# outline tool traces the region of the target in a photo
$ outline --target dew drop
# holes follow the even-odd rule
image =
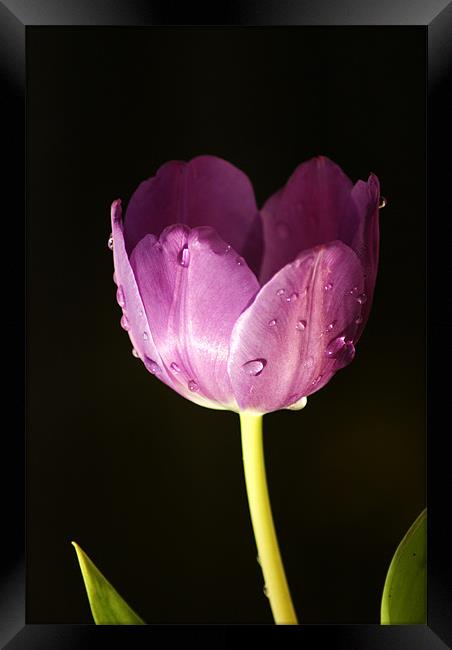
[[[330,291],[333,287],[333,284],[332,283],[328,283],[324,286],[324,290],[326,291]]]
[[[300,410],[304,408],[306,406],[307,402],[307,397],[294,394],[294,395],[290,396],[288,402],[289,400],[289,406],[285,407],[286,409],[291,410]]]
[[[135,348],[132,348],[132,354],[135,358],[139,358],[139,354]]]
[[[322,372],[321,374],[320,374],[310,383],[314,386],[318,384],[322,378],[323,376]]]
[[[349,293],[352,295],[356,295],[357,294],[359,290],[358,286],[356,286],[352,288]]]
[[[341,336],[330,342],[326,349],[327,356],[336,360],[336,368],[342,368],[349,364],[353,359],[355,355],[355,348],[353,342],[350,340],[345,340],[345,336]]]
[[[385,197],[381,196],[380,199],[379,209],[383,209],[387,204],[387,201]]]
[[[199,387],[198,383],[194,380],[190,380],[188,383],[188,386],[189,390],[193,391],[197,391],[199,388]]]
[[[345,344],[345,336],[341,336],[332,340],[328,345],[326,349],[326,354],[330,357],[334,357],[341,351]]]
[[[130,329],[130,324],[128,319],[126,315],[124,314],[123,314],[120,321],[121,326],[125,331],[129,331]]]
[[[153,360],[146,356],[144,358],[144,363],[147,370],[153,374],[158,374],[162,371],[161,370],[160,366]]]
[[[268,325],[269,327],[273,327],[277,324],[277,320],[275,319],[271,319],[273,320],[268,321]]]
[[[337,322],[337,320],[334,320],[328,325],[325,331],[325,333],[332,331]]]
[[[148,339],[148,335],[146,331],[144,331],[143,334],[143,340],[147,341]]]
[[[354,345],[352,341],[347,341],[341,354],[337,361],[340,366],[343,367],[349,364],[353,359],[355,355],[355,349]]]
[[[261,374],[267,363],[266,359],[260,358],[261,359],[256,359],[246,362],[242,367],[246,373],[252,376],[258,376]]]
[[[144,316],[143,315],[143,312],[140,308],[138,311],[139,318],[140,317]]]
[[[286,222],[280,221],[276,223],[276,230],[277,234],[280,239],[287,239],[290,235],[290,229]]]
[[[120,306],[124,308],[126,303],[123,289],[121,285],[119,285],[117,289],[116,295],[116,299],[119,305]]]
[[[227,245],[225,250],[224,253],[225,254],[229,253],[229,252],[231,249],[231,245]]]
[[[277,296],[281,296],[285,294],[285,290],[286,289],[283,288],[279,289],[276,293]]]
[[[367,300],[367,296],[365,293],[361,293],[356,299],[359,304],[364,304]]]
[[[240,266],[243,264],[243,258],[239,257],[237,257],[236,259],[236,263],[239,267]]]
[[[175,374],[180,373],[180,368],[177,363],[173,362],[170,365],[170,367],[173,371]]]
[[[109,250],[113,250],[113,237],[111,233],[110,236],[108,240],[107,245],[109,249]]]
[[[183,267],[188,267],[190,262],[190,252],[186,244],[181,250],[179,254],[179,264]]]
[[[305,330],[307,323],[307,321],[305,320],[299,320],[295,326],[298,331],[302,331]]]
[[[286,298],[287,303],[288,302],[294,302],[298,297],[298,293],[295,292]]]

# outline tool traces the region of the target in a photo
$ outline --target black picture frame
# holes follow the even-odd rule
[[[448,169],[442,163],[446,140],[451,137],[449,125],[452,58],[452,4],[444,1],[436,3],[393,1],[390,5],[356,1],[335,3],[333,11],[329,2],[254,2],[245,7],[237,3],[216,3],[213,13],[198,12],[195,7],[178,12],[173,6],[143,1],[131,2],[48,0],[37,3],[3,0],[0,4],[0,78],[2,86],[3,156],[7,163],[3,194],[3,208],[8,217],[6,224],[6,241],[23,242],[25,233],[22,216],[25,211],[25,118],[26,40],[27,28],[33,25],[268,25],[418,25],[425,29],[428,59],[428,121],[426,126],[428,161],[427,177],[428,193],[427,208],[428,278],[427,313],[428,439],[428,622],[426,626],[381,626],[375,625],[307,626],[296,628],[266,628],[264,633],[270,641],[286,640],[307,647],[329,647],[366,650],[379,649],[439,650],[452,643],[451,584],[446,569],[451,539],[444,531],[444,512],[442,504],[450,486],[443,421],[447,422],[447,385],[441,383],[438,360],[444,357],[443,341],[451,341],[450,320],[445,314],[448,298],[439,293],[448,269],[446,255],[437,255],[435,251],[444,249],[443,213],[450,214],[451,201],[448,189]],[[3,556],[10,564],[4,575],[0,604],[2,648],[41,648],[137,647],[147,647],[162,631],[168,643],[213,643],[220,648],[229,644],[245,629],[232,626],[184,626],[108,627],[64,625],[25,625],[25,550],[24,507],[25,456],[24,425],[25,421],[24,360],[25,313],[23,305],[24,273],[24,249],[16,245],[13,252],[14,282],[6,285],[6,304],[10,305],[5,359],[9,379],[4,400],[12,419],[3,442],[7,464],[4,520],[7,524],[8,535]],[[257,628],[248,626],[250,633],[255,634]]]

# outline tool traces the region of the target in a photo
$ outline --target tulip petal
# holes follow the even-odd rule
[[[362,265],[353,250],[339,240],[301,252],[295,261],[285,266],[262,288],[251,305],[241,314],[232,332],[228,368],[239,409],[264,413],[288,407],[324,386],[336,371],[349,363],[354,357],[354,341],[363,300],[364,281]]]
[[[172,161],[165,164],[160,168],[155,176],[141,183],[131,198],[127,208],[125,222],[125,236],[127,252],[130,254],[138,242],[147,234],[159,235],[169,225],[179,223],[192,227],[201,226],[212,226],[226,242],[247,260],[248,265],[257,274],[259,270],[262,253],[262,227],[251,183],[244,173],[228,162],[214,156],[204,155],[195,158],[188,162]]]
[[[123,310],[123,318],[127,324],[129,337],[136,352],[149,371],[173,388],[173,382],[171,377],[166,371],[161,361],[152,337],[144,306],[138,288],[124,245],[121,202],[118,200],[113,202],[111,209],[111,218],[113,242],[113,253],[116,282],[118,286],[117,299]]]
[[[351,193],[351,204],[348,215],[355,214],[356,225],[350,229],[346,240],[345,233],[340,238],[353,248],[361,261],[365,277],[365,291],[367,298],[362,311],[362,318],[355,340],[359,339],[366,324],[371,309],[378,268],[379,248],[379,212],[380,190],[378,178],[372,173],[367,182],[357,181]]]
[[[292,262],[301,251],[321,244],[340,239],[339,233],[342,221],[346,218],[346,210],[353,185],[351,181],[344,173],[339,166],[324,156],[320,156],[299,165],[283,188],[267,200],[261,211],[264,233],[265,250],[260,275],[261,285],[288,263]]]
[[[166,370],[171,373],[177,391],[193,401],[197,401],[201,398],[233,410],[237,409],[227,369],[230,336],[235,322],[259,290],[258,281],[243,259],[209,227],[189,228],[185,225],[178,224],[165,229],[158,240],[151,235],[145,236],[135,248],[131,256],[131,262],[145,307],[152,334]]]

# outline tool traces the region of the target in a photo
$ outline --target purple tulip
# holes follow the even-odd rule
[[[299,165],[283,188],[267,200],[260,212],[257,207],[252,186],[245,174],[226,161],[210,156],[200,156],[188,162],[168,162],[139,186],[129,202],[123,225],[120,200],[112,204],[112,240],[118,301],[124,312],[120,322],[131,338],[135,355],[140,357],[149,371],[189,400],[213,408],[260,413],[304,406],[305,398],[323,387],[336,372],[353,361],[355,346],[368,319],[377,273],[379,241],[379,182],[375,175],[354,185],[336,164],[322,156]]]

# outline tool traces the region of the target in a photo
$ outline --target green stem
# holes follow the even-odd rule
[[[248,413],[240,413],[243,458],[246,486],[250,511],[259,559],[265,582],[266,593],[269,599],[274,619],[276,624],[297,624],[297,620],[290,594],[281,558],[271,510],[265,471],[262,431],[262,416]]]

